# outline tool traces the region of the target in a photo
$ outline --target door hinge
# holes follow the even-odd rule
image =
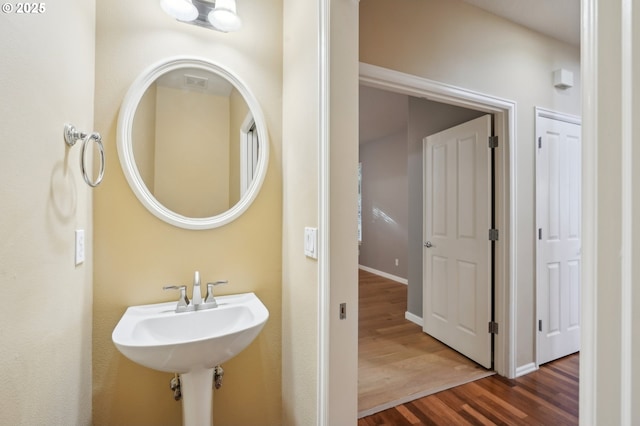
[[[499,233],[498,229],[489,229],[489,240],[492,241],[498,241],[499,239]]]
[[[542,137],[539,137],[538,140],[538,148],[541,149],[542,141]]]
[[[542,331],[542,320],[539,320],[538,323],[538,329],[541,333]]]
[[[493,149],[498,147],[498,136],[489,136],[488,140],[488,144],[489,148]]]
[[[538,239],[541,240],[542,240],[542,230],[540,227],[538,230]]]
[[[498,334],[499,327],[497,322],[491,321],[488,324],[488,332],[491,334]]]

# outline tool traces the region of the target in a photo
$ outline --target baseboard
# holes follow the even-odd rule
[[[519,377],[530,373],[537,370],[539,368],[537,368],[535,363],[530,363],[525,365],[517,367],[515,377]]]
[[[420,317],[407,311],[405,313],[405,319],[406,319],[420,326],[421,327],[423,327],[423,318]]]
[[[400,277],[381,271],[368,267],[362,265],[358,265],[359,269],[360,269],[391,280],[402,284],[408,285],[408,280],[405,278]]]

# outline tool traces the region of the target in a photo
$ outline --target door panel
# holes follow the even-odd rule
[[[432,296],[429,301],[432,314],[441,321],[445,322],[449,321],[448,310],[448,261],[446,258],[438,256],[432,256],[432,282],[434,283],[432,289]]]
[[[434,236],[446,237],[447,233],[447,210],[448,206],[447,201],[447,146],[441,144],[433,147],[432,176],[433,188],[432,186],[434,200],[431,219],[433,224],[432,231]]]
[[[487,236],[491,221],[490,190],[490,161],[488,144],[491,128],[491,117],[487,115],[431,136],[424,139],[424,186],[425,190],[424,227],[426,245],[424,251],[424,274],[423,309],[424,331],[487,368],[491,367],[491,336],[488,331],[488,325],[491,315],[491,273],[490,266],[491,244]]]
[[[536,120],[536,136],[538,142],[536,164],[536,218],[538,230],[538,236],[536,256],[537,269],[538,319],[538,363],[540,364],[580,351],[580,323],[581,201],[581,161],[580,124],[538,116]]]
[[[476,172],[475,168],[476,148],[476,137],[458,140],[458,163],[457,167],[458,201],[457,205],[458,231],[458,238],[463,238],[476,239],[475,219],[476,213],[476,189],[475,182]]]

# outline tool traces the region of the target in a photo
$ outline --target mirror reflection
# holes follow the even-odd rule
[[[136,109],[132,129],[132,141],[135,163],[140,176],[150,193],[165,207],[183,216],[195,218],[205,218],[218,215],[228,210],[238,203],[252,182],[258,161],[259,148],[257,132],[252,114],[242,94],[224,78],[212,72],[198,68],[183,67],[165,73],[148,86]]]

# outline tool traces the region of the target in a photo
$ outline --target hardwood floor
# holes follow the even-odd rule
[[[544,365],[537,371],[512,380],[495,375],[438,393],[359,419],[358,426],[391,425],[395,426],[416,425],[578,425],[579,354],[575,354]]]
[[[359,325],[358,410],[361,417],[455,386],[493,374],[435,339],[422,332],[421,327],[405,319],[405,313],[407,309],[407,286],[361,270],[359,276]]]

